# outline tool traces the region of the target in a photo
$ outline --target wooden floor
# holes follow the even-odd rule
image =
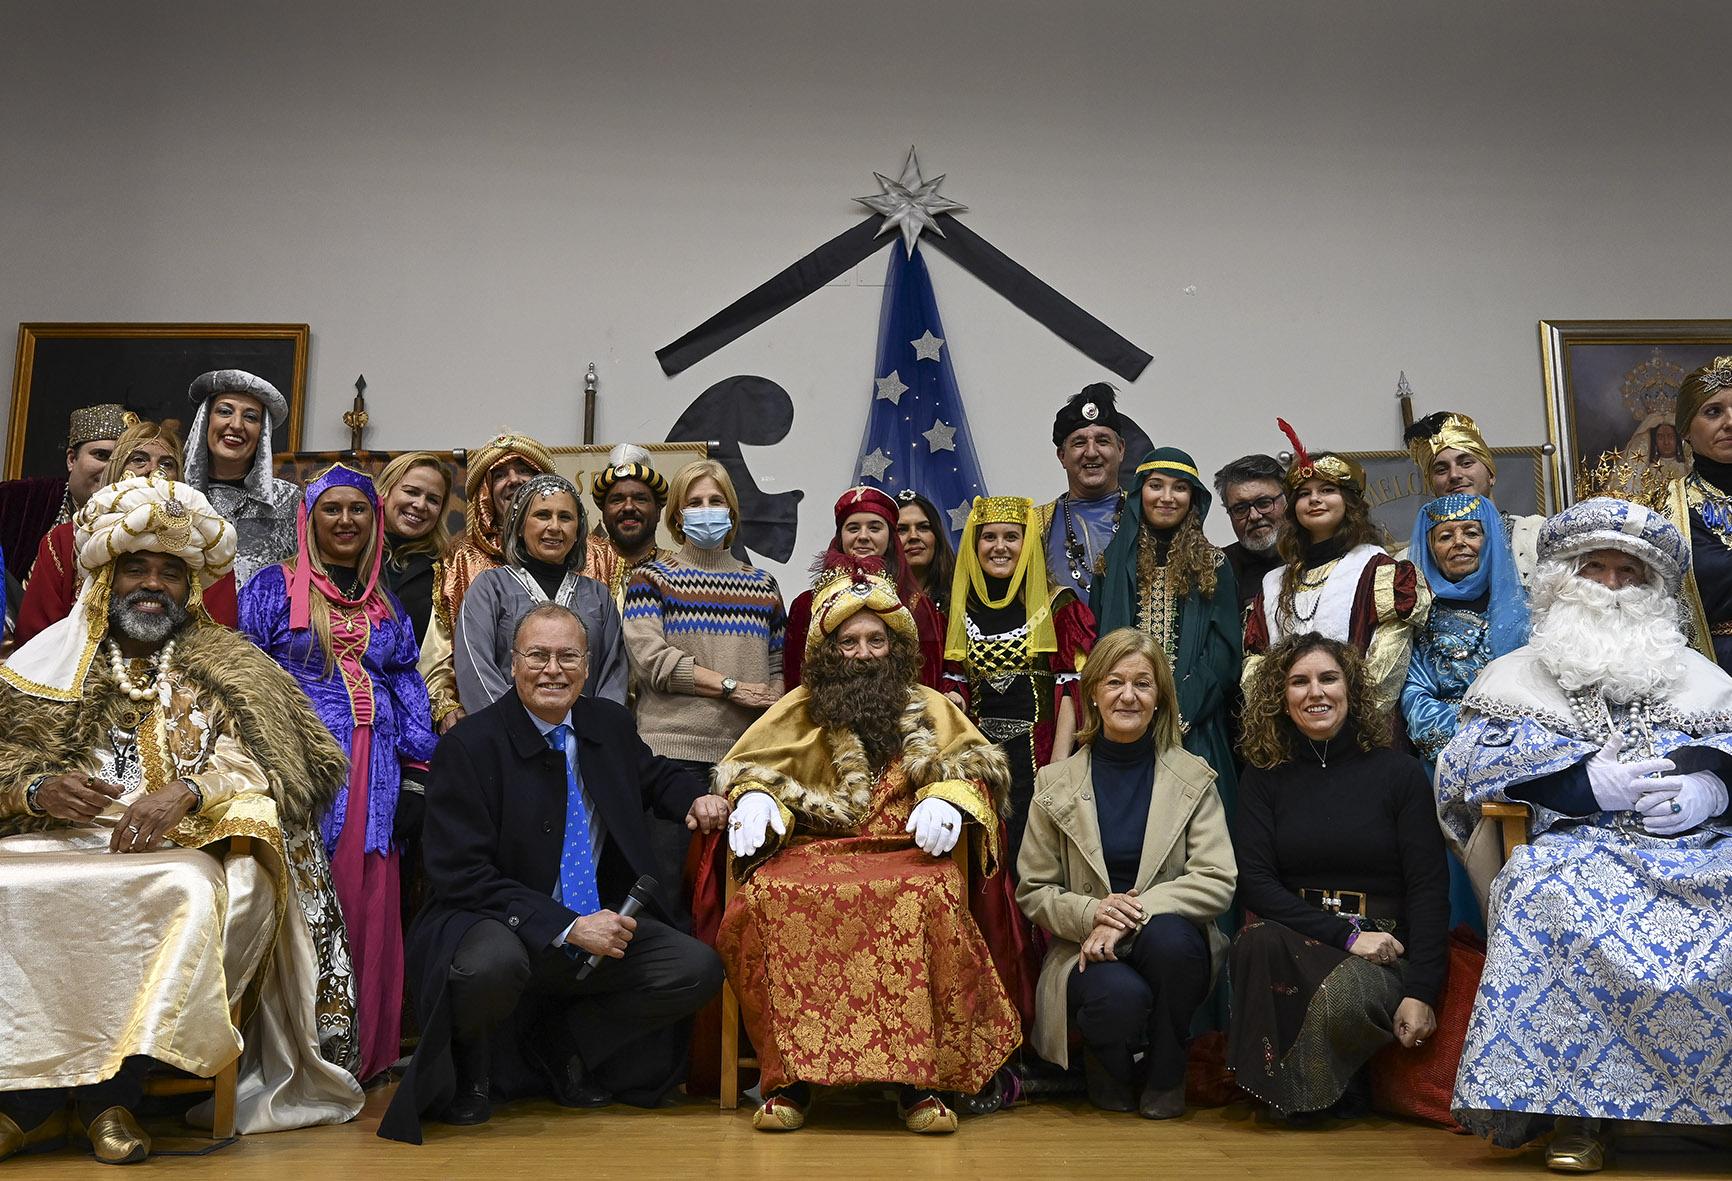
[[[417,1147],[380,1140],[374,1133],[391,1090],[370,1091],[362,1116],[348,1125],[249,1137],[206,1157],[153,1157],[141,1170],[178,1177],[221,1177],[228,1181],[379,1181],[391,1178],[484,1177],[496,1181],[630,1177],[768,1181],[772,1178],[856,1179],[1064,1177],[1072,1181],[1106,1178],[1327,1178],[1331,1181],[1395,1181],[1480,1176],[1547,1178],[1539,1151],[1502,1152],[1464,1135],[1379,1117],[1307,1131],[1273,1126],[1244,1106],[1199,1110],[1178,1121],[1160,1123],[1097,1112],[1081,1100],[1031,1105],[965,1122],[953,1137],[916,1137],[900,1129],[892,1105],[859,1092],[821,1097],[805,1130],[777,1136],[753,1131],[746,1108],[730,1113],[691,1100],[653,1113],[626,1108],[571,1112],[542,1101],[510,1105],[484,1127],[460,1129],[430,1124],[427,1144]],[[1633,1178],[1732,1176],[1732,1155],[1664,1150],[1671,1142],[1637,1140],[1619,1152],[1604,1177]],[[7,1177],[92,1176],[89,1155],[64,1151],[0,1164]]]

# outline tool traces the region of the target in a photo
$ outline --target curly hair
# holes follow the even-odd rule
[[[1174,597],[1182,597],[1196,590],[1205,598],[1213,598],[1218,581],[1217,568],[1223,557],[1222,553],[1206,539],[1201,521],[1195,512],[1190,511],[1173,533],[1168,558],[1168,572]],[[1137,565],[1137,584],[1140,589],[1147,587],[1157,571],[1157,545],[1151,531],[1145,528],[1140,535]]]
[[[1351,727],[1361,751],[1388,745],[1391,731],[1388,714],[1378,705],[1374,686],[1365,671],[1363,659],[1355,648],[1314,631],[1284,638],[1263,657],[1247,685],[1242,720],[1241,752],[1249,764],[1266,770],[1290,761],[1299,732],[1288,711],[1286,684],[1291,668],[1304,656],[1317,650],[1327,653],[1343,671],[1347,688],[1347,727]]]
[[[1299,495],[1295,491],[1288,493],[1276,550],[1284,564],[1280,590],[1276,605],[1276,618],[1289,623],[1293,618],[1294,604],[1301,580],[1313,551],[1324,543],[1313,542],[1298,521]],[[1387,530],[1371,519],[1371,506],[1362,494],[1348,483],[1333,483],[1343,498],[1345,512],[1342,522],[1328,540],[1342,552],[1366,543],[1388,547],[1390,540]]]

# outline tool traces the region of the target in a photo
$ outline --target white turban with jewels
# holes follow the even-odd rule
[[[74,546],[80,565],[93,575],[125,553],[152,552],[178,556],[205,587],[231,570],[238,543],[233,525],[214,510],[204,494],[189,485],[154,475],[133,476],[95,491],[73,518]]]

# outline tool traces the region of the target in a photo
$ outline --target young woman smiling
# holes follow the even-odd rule
[[[443,577],[443,561],[452,541],[446,510],[453,482],[451,470],[432,451],[407,452],[388,463],[376,481],[382,505],[386,553],[382,571],[387,587],[404,606],[420,644],[419,668],[428,687],[435,721],[441,734],[464,715],[457,698],[453,658],[453,621],[445,617],[436,591]]]
[[[399,1055],[404,975],[400,889],[400,853],[410,831],[418,831],[426,766],[436,744],[426,687],[417,670],[418,645],[405,611],[382,583],[383,519],[376,490],[368,475],[337,463],[310,480],[304,495],[298,552],[291,562],[265,567],[240,591],[240,629],[297,680],[327,728],[350,757],[350,775],[320,824],[353,960],[361,1056],[357,1077],[363,1082],[386,1070]]]
[[[1431,592],[1411,562],[1396,560],[1387,552],[1385,531],[1371,520],[1363,469],[1353,461],[1327,451],[1311,457],[1285,420],[1277,420],[1292,442],[1295,455],[1287,471],[1288,507],[1278,547],[1284,564],[1265,575],[1263,586],[1246,613],[1242,682],[1248,685],[1264,653],[1286,636],[1313,631],[1353,646],[1364,658],[1379,708],[1395,711],[1407,672],[1413,627],[1424,621]]]
[[[1431,1034],[1447,961],[1448,871],[1428,775],[1416,758],[1388,748],[1389,721],[1377,704],[1363,663],[1352,646],[1313,632],[1286,638],[1271,650],[1248,683],[1241,748],[1249,765],[1241,779],[1234,836],[1241,906],[1258,917],[1237,936],[1231,954],[1232,1005],[1228,1058],[1238,1084],[1284,1117],[1329,1110],[1338,1116],[1364,1114],[1370,1096],[1361,1069],[1373,1053],[1392,1039],[1411,1049]]]
[[[296,524],[300,490],[296,484],[273,476],[271,432],[289,420],[288,400],[269,381],[240,369],[207,372],[193,381],[188,396],[198,408],[187,436],[185,482],[205,493],[214,508],[236,526],[238,549],[234,572],[238,586],[243,587],[257,571],[295,555],[297,542]]]

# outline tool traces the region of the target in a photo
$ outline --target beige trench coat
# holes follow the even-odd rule
[[[1017,904],[1029,918],[1053,937],[1037,985],[1036,1019],[1030,1042],[1043,1058],[1068,1067],[1068,981],[1101,900],[1111,892],[1093,797],[1090,754],[1087,749],[1039,771],[1018,862]],[[1229,941],[1214,922],[1232,904],[1238,871],[1223,806],[1214,785],[1215,773],[1203,760],[1175,746],[1159,755],[1135,887],[1146,914],[1176,913],[1205,927],[1214,971],[1218,971]]]

